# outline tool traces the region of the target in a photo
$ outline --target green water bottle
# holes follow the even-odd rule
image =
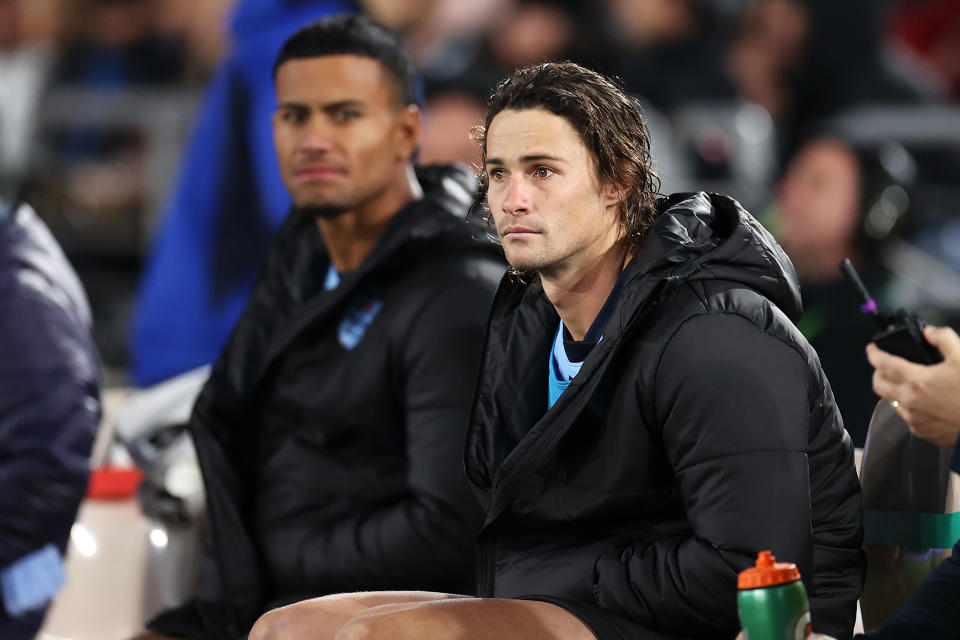
[[[806,592],[796,565],[791,563],[778,563],[770,551],[763,551],[758,554],[756,565],[741,572],[738,577],[738,607],[744,640],[806,640],[811,632],[809,607]]]

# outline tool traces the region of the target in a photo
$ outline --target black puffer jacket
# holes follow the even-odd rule
[[[206,488],[210,546],[202,561],[197,599],[152,621],[151,628],[174,636],[243,638],[258,615],[272,606],[333,592],[385,589],[467,590],[472,585],[474,541],[482,514],[463,474],[462,455],[466,424],[490,304],[504,268],[500,251],[487,240],[484,226],[464,219],[475,182],[467,170],[435,168],[418,173],[427,196],[401,211],[379,243],[356,272],[345,274],[332,292],[322,289],[329,262],[313,220],[288,220],[282,228],[252,297],[196,404],[189,427],[196,446]],[[347,317],[371,317],[372,321],[352,350],[341,345]]]
[[[800,314],[800,295],[791,263],[765,230],[732,199],[697,192],[665,199],[649,236],[630,266],[620,301],[597,346],[554,406],[546,412],[548,357],[559,319],[536,279],[524,284],[509,276],[503,280],[494,303],[468,437],[466,460],[468,475],[488,512],[478,545],[479,595],[544,599],[563,605],[589,623],[602,640],[689,637],[733,638],[737,630],[736,577],[763,548],[799,565],[810,596],[814,629],[849,639],[863,576],[860,494],[849,441],[816,355],[792,323]]]

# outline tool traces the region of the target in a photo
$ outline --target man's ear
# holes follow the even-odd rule
[[[407,105],[400,112],[395,133],[395,152],[398,160],[409,161],[420,144],[422,125],[422,113],[418,105]]]
[[[608,180],[603,180],[601,183],[600,196],[604,204],[604,208],[619,207],[623,200],[626,189],[624,185],[620,185]]]

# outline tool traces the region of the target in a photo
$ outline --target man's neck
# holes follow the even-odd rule
[[[541,273],[541,282],[545,293],[557,311],[565,327],[576,341],[582,341],[609,296],[626,265],[633,256],[633,251],[629,251],[620,243],[616,243],[609,249],[578,269],[555,274]]]
[[[356,270],[377,244],[393,219],[400,210],[424,194],[411,165],[400,179],[382,193],[355,209],[346,211],[334,217],[318,217],[316,221],[333,266],[338,272],[343,273]]]

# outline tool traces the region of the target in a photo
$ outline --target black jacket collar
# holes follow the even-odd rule
[[[261,379],[277,358],[304,329],[328,315],[341,312],[357,288],[378,274],[409,264],[423,250],[436,250],[438,243],[450,250],[494,250],[486,240],[487,230],[482,220],[470,218],[468,214],[476,184],[474,175],[464,166],[433,166],[417,169],[417,176],[424,190],[424,197],[411,203],[398,212],[377,244],[356,271],[341,275],[340,285],[334,290],[310,296],[304,285],[326,274],[330,261],[322,244],[319,240],[314,221],[301,219],[288,221],[279,233],[274,252],[280,252],[287,262],[280,268],[283,287],[294,300],[290,314],[281,320],[266,347],[255,381]],[[265,305],[274,310],[274,301],[265,301]]]

